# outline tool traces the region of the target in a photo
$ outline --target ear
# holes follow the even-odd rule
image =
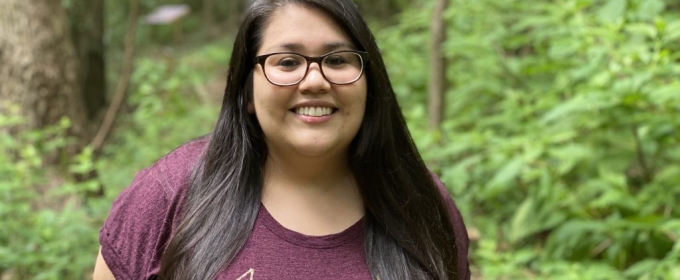
[[[250,115],[251,114],[255,113],[255,110],[253,105],[252,102],[249,102],[247,106],[247,111]]]

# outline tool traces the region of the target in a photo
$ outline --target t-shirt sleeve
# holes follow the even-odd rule
[[[444,185],[438,177],[433,174],[433,179],[438,188],[447,208],[453,226],[457,245],[458,271],[465,271],[465,276],[459,279],[470,279],[470,273],[468,257],[469,238],[467,232],[467,230],[462,217],[451,196]]]
[[[156,176],[156,172],[152,167],[138,173],[129,187],[123,190],[113,204],[111,211],[100,232],[99,237],[102,255],[112,273],[118,280],[135,279],[148,279],[158,272],[160,264],[160,258],[172,231],[172,221],[176,218],[177,208],[177,197],[163,187],[161,178]]]

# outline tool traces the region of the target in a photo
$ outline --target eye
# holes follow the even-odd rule
[[[296,66],[300,64],[296,59],[288,58],[287,59],[281,60],[279,63],[280,66],[288,66],[286,67]]]
[[[302,64],[302,60],[300,57],[294,56],[287,56],[289,57],[285,57],[277,58],[276,66],[288,68],[294,68]]]
[[[333,56],[329,56],[324,59],[325,64],[331,66],[340,66],[347,63],[347,59],[345,56],[341,55],[331,55]]]

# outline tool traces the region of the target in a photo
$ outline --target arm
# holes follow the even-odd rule
[[[115,280],[114,276],[108,267],[101,253],[101,247],[96,261],[96,262],[93,275],[93,280]]]
[[[171,237],[173,228],[178,219],[183,198],[188,186],[193,165],[202,152],[204,142],[193,142],[179,148],[160,159],[153,165],[137,173],[132,183],[120,193],[112,205],[111,210],[99,233],[100,252],[95,271],[95,279],[116,279],[120,280],[143,279],[153,279],[160,267],[160,260],[165,249],[165,245]],[[99,275],[108,277],[98,278]]]
[[[101,279],[148,279],[158,272],[161,255],[164,250],[163,246],[169,238],[178,204],[179,195],[174,192],[170,191],[171,187],[162,184],[157,173],[157,166],[150,169],[146,169],[137,174],[130,186],[122,191],[114,202],[108,217],[99,233],[100,253],[100,258],[97,262],[97,267],[101,267],[103,272],[110,272],[114,277]],[[165,182],[169,178],[162,178]],[[174,181],[168,184],[173,185]]]

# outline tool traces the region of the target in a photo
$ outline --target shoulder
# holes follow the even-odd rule
[[[114,204],[123,203],[125,199],[132,199],[167,200],[166,202],[182,197],[188,187],[189,181],[194,168],[200,159],[206,146],[208,141],[207,137],[203,137],[189,142],[182,145],[160,158],[152,165],[138,172],[135,176],[131,184],[120,193]]]
[[[172,195],[180,191],[179,187],[185,187],[194,168],[200,159],[209,141],[208,137],[203,137],[184,144],[162,157],[151,166],[139,173],[149,173],[153,178],[158,180],[163,189],[167,194]]]
[[[455,231],[465,231],[466,241],[467,239],[467,234],[465,228],[464,222],[461,214],[455,203],[454,199],[448,191],[444,184],[436,175],[432,173],[431,175],[434,182],[442,198],[442,199],[446,206],[454,227]]]
[[[468,257],[469,239],[463,218],[452,197],[441,180],[436,175],[432,173],[432,178],[438,189],[444,203],[445,203],[453,228],[456,239],[456,244],[458,255],[459,265],[458,263],[459,271],[467,271],[467,278],[470,275]]]
[[[108,217],[101,230],[99,237],[102,248],[102,255],[110,269],[118,279],[127,279],[133,276],[150,275],[156,272],[160,257],[176,223],[192,172],[204,151],[208,141],[205,137],[184,144],[161,158],[152,165],[138,172],[130,185],[120,193],[114,202]]]

